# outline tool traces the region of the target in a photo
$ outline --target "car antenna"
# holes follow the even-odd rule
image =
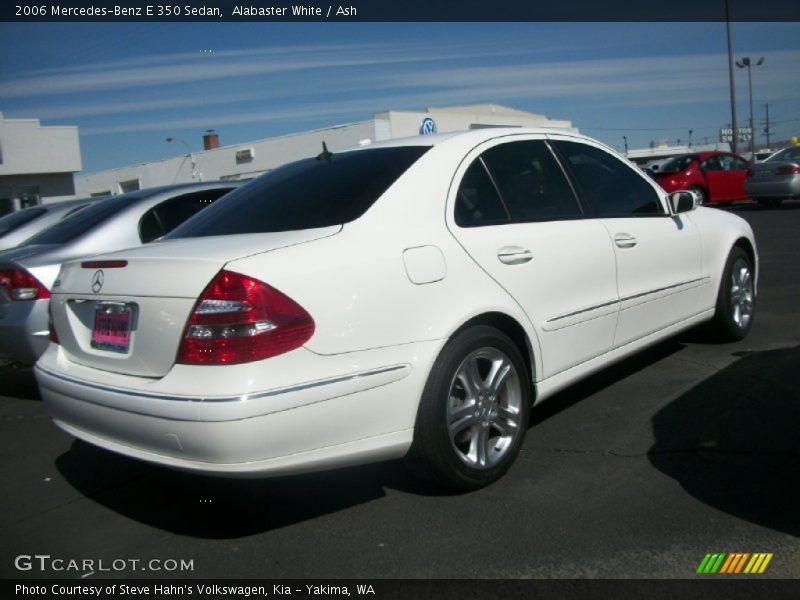
[[[322,146],[323,150],[320,154],[316,156],[316,159],[323,161],[330,162],[333,155],[333,153],[329,151],[326,145],[325,141],[322,141]]]

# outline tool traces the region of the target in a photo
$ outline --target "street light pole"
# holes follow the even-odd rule
[[[729,0],[725,0],[726,32],[727,30],[727,44],[729,75],[730,98],[731,108],[732,140],[732,148],[733,152],[738,152],[738,133],[736,113],[735,90],[733,64],[732,49],[731,28],[730,19]]]
[[[196,179],[196,166],[193,154],[188,143],[181,139],[172,137],[168,137],[164,140],[169,143],[173,142],[178,142],[182,144],[186,147],[187,152],[186,156],[190,159],[191,171],[191,177],[193,181]],[[177,173],[175,179],[177,179],[178,172],[180,171],[180,167]]]
[[[745,56],[740,61],[736,61],[736,66],[740,68],[747,68],[748,74],[749,98],[750,119],[749,117],[751,135],[750,136],[750,147],[751,159],[754,155],[754,140],[755,136],[754,134],[753,107],[752,84],[751,69],[751,60],[749,56]],[[766,58],[762,57],[755,63],[755,66],[759,66],[763,64]]]

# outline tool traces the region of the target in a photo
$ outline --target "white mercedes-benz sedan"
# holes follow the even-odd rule
[[[753,323],[758,259],[752,230],[744,220],[723,211],[696,206],[693,194],[680,191],[669,195],[612,149],[581,135],[556,131],[495,128],[382,142],[344,152],[329,152],[276,169],[235,190],[176,229],[163,242],[64,264],[51,296],[52,342],[35,368],[40,390],[58,426],[96,446],[169,467],[219,475],[258,476],[299,472],[401,457],[423,477],[457,488],[472,489],[491,483],[508,471],[524,440],[531,407],[578,379],[677,332],[709,320],[707,332],[728,341],[744,338]]]

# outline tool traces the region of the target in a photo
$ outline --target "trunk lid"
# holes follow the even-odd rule
[[[154,243],[143,247],[78,260],[64,265],[52,289],[51,305],[52,317],[62,348],[72,362],[122,374],[150,377],[163,377],[173,366],[188,318],[199,296],[216,274],[230,261],[334,235],[341,230],[341,225],[325,228],[288,232],[180,239]]]

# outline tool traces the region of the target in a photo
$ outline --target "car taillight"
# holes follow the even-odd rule
[[[46,299],[50,297],[50,293],[48,289],[37,280],[33,275],[22,269],[9,269],[0,271],[0,287],[4,288],[9,299],[13,301],[22,301],[29,300]]]
[[[49,340],[53,343],[60,344],[58,336],[54,326],[52,315],[52,300],[48,305],[48,320]]]
[[[779,175],[789,175],[800,174],[800,166],[791,164],[793,165],[788,165],[780,167],[774,172]]]
[[[260,360],[278,355],[300,347],[313,335],[315,327],[312,317],[300,306],[287,296],[263,282],[237,273],[223,270],[216,275],[200,296],[188,320],[176,361],[181,364],[227,365]]]

